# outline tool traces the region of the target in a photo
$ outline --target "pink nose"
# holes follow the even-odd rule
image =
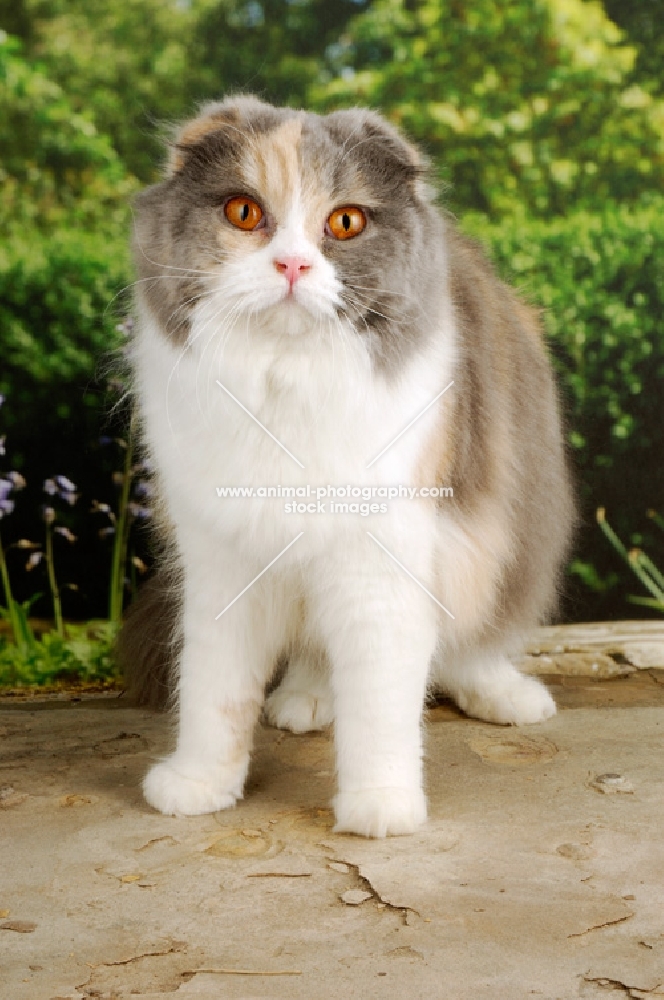
[[[292,257],[285,257],[279,260],[274,261],[276,270],[284,275],[287,279],[291,288],[298,279],[304,274],[311,269],[311,265],[305,258],[294,256]]]

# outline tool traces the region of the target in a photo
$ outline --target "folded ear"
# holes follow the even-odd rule
[[[405,183],[412,186],[418,196],[425,197],[423,181],[429,170],[428,164],[422,153],[402,136],[399,130],[377,113],[369,110],[356,108],[331,113],[324,119],[338,142],[344,148],[344,157],[356,162],[364,174],[381,187],[392,189]]]
[[[384,157],[392,162],[414,178],[421,176],[427,169],[427,163],[422,153],[413,145],[402,136],[398,129],[377,113],[372,111],[365,111],[364,116],[364,135],[371,141]]]
[[[240,114],[237,107],[227,102],[211,102],[202,107],[198,116],[182,125],[176,130],[170,146],[170,153],[166,171],[167,176],[171,177],[180,172],[186,163],[187,158],[203,141],[209,134],[222,130],[224,126],[237,127],[240,123]]]

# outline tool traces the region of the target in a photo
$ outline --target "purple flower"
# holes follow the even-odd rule
[[[19,490],[24,488],[26,484],[24,477],[19,473],[15,471],[11,471],[6,475],[15,490]]]
[[[36,551],[31,554],[26,564],[26,570],[30,571],[36,567],[41,561],[44,555],[43,551]]]
[[[14,487],[12,482],[7,478],[0,478],[0,518],[6,515],[11,514],[14,509],[14,501],[10,498],[10,494]]]
[[[96,500],[93,500],[91,512],[97,513],[98,512],[108,514],[110,515],[112,513],[110,505],[104,503],[100,503]]]
[[[134,502],[128,502],[127,509],[131,516],[138,520],[144,520],[149,519],[152,515],[152,509],[136,503]]]
[[[4,456],[6,454],[6,450],[5,446],[6,442],[6,435],[4,435],[0,437],[0,455]]]
[[[42,517],[46,524],[50,524],[54,521],[56,516],[55,511],[53,508],[47,505],[42,505],[41,511]]]
[[[65,476],[58,475],[44,480],[43,489],[49,496],[57,496],[62,500],[72,506],[77,500],[78,496],[75,484]]]
[[[151,482],[143,480],[137,480],[134,485],[134,496],[139,499],[151,498],[154,494],[154,488]]]
[[[60,490],[64,492],[75,492],[76,488],[75,484],[65,476],[59,475],[54,478]]]
[[[4,403],[6,398],[4,394],[0,394],[0,408]]]
[[[54,532],[63,536],[68,542],[73,543],[78,539],[67,527],[57,526],[54,530]]]

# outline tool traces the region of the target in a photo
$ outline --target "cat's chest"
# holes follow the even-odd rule
[[[353,342],[312,344],[310,349],[238,337],[220,356],[207,358],[176,350],[158,331],[144,326],[135,362],[147,438],[169,499],[192,512],[213,530],[236,532],[248,523],[259,534],[265,522],[276,521],[285,530],[292,529],[293,519],[284,518],[284,504],[280,488],[307,490],[306,502],[313,501],[322,487],[361,489],[414,483],[422,453],[431,437],[437,410],[428,407],[449,376],[448,365],[438,356],[421,358],[393,382],[375,376],[363,350],[354,350]],[[253,495],[228,493],[232,490],[253,490]]]
[[[198,466],[198,474],[224,484],[266,485],[352,481],[357,484],[375,481],[378,470],[372,472],[371,459],[404,427],[410,409],[405,401],[369,379],[356,378],[335,382],[333,371],[322,377],[310,368],[298,378],[297,365],[288,367],[280,357],[265,365],[221,365],[215,379],[200,386],[193,371],[181,375],[177,390],[170,393],[167,424],[183,463]],[[408,475],[409,459],[396,450],[381,463],[380,476]]]

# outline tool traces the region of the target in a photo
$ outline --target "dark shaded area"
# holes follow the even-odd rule
[[[646,82],[649,87],[659,94],[664,93],[664,0],[604,0],[604,8],[609,16],[626,34],[628,41],[637,47],[638,51],[632,78],[642,83]]]

